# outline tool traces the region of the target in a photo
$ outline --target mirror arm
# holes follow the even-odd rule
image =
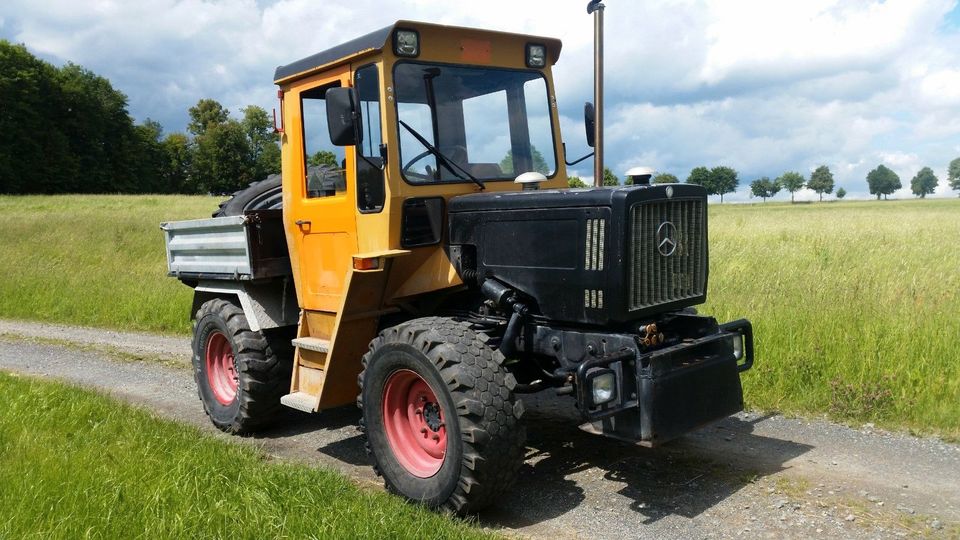
[[[567,161],[567,151],[565,143],[562,143],[562,147],[564,156],[564,161],[567,166],[572,166],[577,164],[594,155],[594,152],[590,152],[590,153],[572,162]]]
[[[567,162],[566,159],[564,160],[566,165],[568,166],[572,166],[577,164],[593,156],[594,156],[594,152],[590,152],[590,153],[572,162]]]

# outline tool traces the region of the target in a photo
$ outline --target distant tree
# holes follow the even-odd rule
[[[191,183],[190,173],[193,154],[193,148],[188,137],[182,133],[170,133],[162,141],[164,153],[164,162],[161,168],[161,174],[164,180],[164,184],[168,186],[171,192],[182,193],[203,193],[199,187]]]
[[[902,186],[899,176],[885,165],[881,164],[876,168],[868,173],[867,178],[870,193],[876,195],[879,201],[882,194],[886,200],[886,196],[893,193]]]
[[[546,175],[550,173],[550,168],[546,162],[541,152],[535,147],[531,145],[531,155],[533,163],[533,171]],[[500,165],[501,171],[507,174],[512,174],[516,173],[518,175],[523,172],[529,172],[527,171],[515,171],[513,161],[512,151],[508,151],[504,158],[501,160]]]
[[[229,118],[229,110],[223,108],[221,104],[213,99],[206,98],[199,100],[197,104],[188,110],[190,118],[187,128],[190,133],[198,137],[204,135],[210,126],[221,125],[227,122]]]
[[[689,184],[695,184],[707,187],[709,192],[709,185],[711,181],[710,169],[701,166],[693,168],[685,182]]]
[[[308,165],[313,166],[330,166],[336,168],[340,166],[336,154],[330,151],[322,150],[317,152],[308,158]]]
[[[791,194],[791,203],[794,203],[794,193],[804,188],[806,181],[805,177],[797,172],[790,171],[785,173],[775,180],[780,186]]]
[[[817,168],[811,175],[806,187],[818,193],[821,203],[824,194],[832,193],[834,186],[834,179],[832,174],[828,167],[824,165]]]
[[[679,183],[679,179],[675,175],[668,173],[660,173],[655,175],[652,179],[652,183],[657,184]]]
[[[952,190],[960,191],[960,158],[956,158],[950,162],[948,169],[948,179],[949,185]]]
[[[837,199],[838,199],[842,200],[847,194],[847,193],[845,189],[841,187],[837,190],[836,195]]]
[[[619,186],[620,184],[618,177],[608,168],[604,166],[603,182],[602,186],[608,187],[615,186]]]
[[[739,183],[738,173],[734,169],[724,166],[718,166],[708,170],[706,167],[697,167],[692,170],[685,183],[701,185],[706,189],[709,195],[720,195],[722,204],[724,194],[735,191]]]
[[[935,175],[933,171],[930,167],[923,167],[913,178],[911,181],[911,191],[922,199],[928,194],[933,194],[938,184],[939,180]]]
[[[584,188],[588,187],[586,183],[582,181],[580,177],[574,176],[569,176],[568,179],[568,186],[571,188]]]
[[[136,140],[134,152],[138,157],[134,165],[137,181],[134,191],[149,193],[170,193],[175,191],[165,180],[163,170],[166,160],[166,152],[162,141],[163,129],[160,123],[147,118],[143,124],[134,126],[134,132],[136,136]]]
[[[235,120],[228,120],[220,125],[208,123],[204,135],[195,138],[196,148],[193,157],[191,173],[200,191],[215,194],[227,194],[245,187],[254,180],[252,175],[253,165],[249,158],[250,152],[248,139],[241,123]]]
[[[278,134],[274,132],[272,122],[264,109],[255,105],[251,105],[242,110],[244,116],[241,123],[247,136],[250,148],[250,160],[253,165],[252,177],[256,180],[264,178],[269,175],[280,172],[281,165],[280,160],[281,156]]]
[[[750,184],[751,193],[751,197],[761,197],[765,203],[766,198],[773,197],[780,191],[781,187],[777,182],[772,180],[767,177],[763,177],[755,180]]]
[[[739,180],[737,171],[729,167],[723,166],[718,166],[710,170],[711,183],[713,187],[713,194],[720,195],[722,204],[724,194],[734,192],[739,184]],[[711,189],[708,186],[708,191]]]

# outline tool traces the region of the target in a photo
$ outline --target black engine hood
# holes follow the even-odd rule
[[[657,199],[667,199],[666,191],[668,187],[672,190],[673,197],[701,197],[707,194],[702,186],[691,184],[654,184],[649,185],[593,188],[480,193],[458,196],[450,199],[448,209],[449,213],[495,210],[510,210],[585,207],[608,207],[613,205],[615,200],[624,199],[629,195],[634,202]]]

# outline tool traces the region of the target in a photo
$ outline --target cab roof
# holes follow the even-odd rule
[[[445,31],[452,34],[463,31],[478,32],[494,36],[525,39],[532,42],[542,43],[546,45],[550,63],[555,64],[558,60],[561,48],[560,40],[553,38],[454,26],[441,25],[414,21],[400,20],[393,24],[286,65],[278,66],[275,71],[274,82],[277,84],[305,76],[322,68],[346,62],[355,57],[381,51],[390,45],[394,29],[401,28],[415,30],[429,28]]]

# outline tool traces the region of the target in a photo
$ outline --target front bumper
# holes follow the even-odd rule
[[[582,427],[587,431],[648,446],[660,444],[702,426],[743,410],[743,397],[739,373],[752,367],[754,357],[752,327],[746,319],[718,325],[716,332],[702,337],[686,339],[674,345],[644,353],[639,347],[629,347],[582,363],[575,373],[578,404],[587,422]],[[605,403],[594,404],[592,383],[600,374],[609,377],[611,372],[615,380],[613,398]]]

